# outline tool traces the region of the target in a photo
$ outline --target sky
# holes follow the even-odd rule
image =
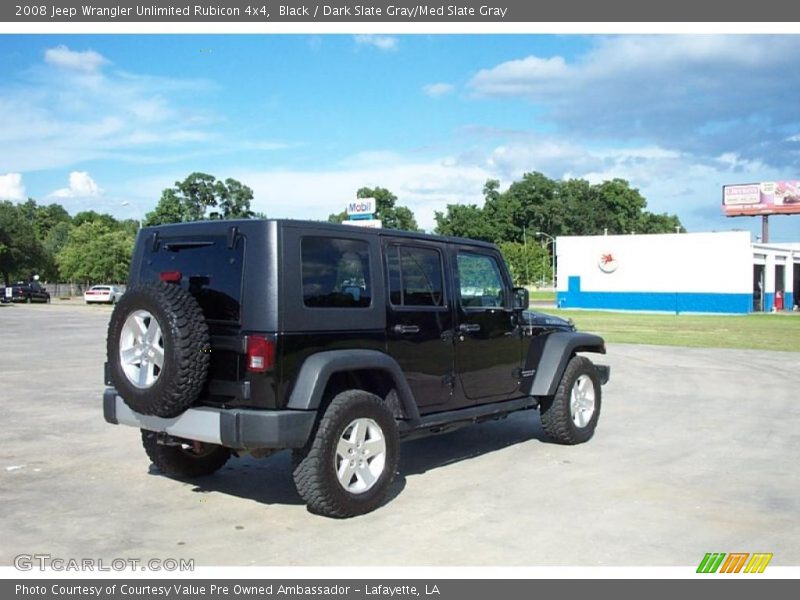
[[[59,202],[72,213],[88,209],[139,219],[154,208],[163,190],[195,171],[237,179],[254,189],[253,209],[274,217],[323,219],[342,210],[361,186],[385,186],[414,211],[422,228],[435,227],[434,212],[454,203],[482,203],[482,187],[487,178],[499,179],[503,190],[526,172],[538,171],[553,179],[579,177],[595,183],[616,177],[625,178],[645,196],[650,211],[676,213],[689,231],[744,229],[760,234],[760,218],[724,218],[720,212],[722,185],[800,178],[800,36],[744,35],[146,35],[0,35],[0,199]],[[800,216],[771,217],[770,241],[800,241]]]

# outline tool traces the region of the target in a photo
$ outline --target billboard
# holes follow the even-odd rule
[[[723,211],[726,216],[751,216],[777,214],[800,214],[800,180],[788,180],[747,184],[727,185],[723,186]]]

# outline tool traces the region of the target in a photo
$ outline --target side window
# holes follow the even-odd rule
[[[442,263],[440,254],[436,249],[407,246],[398,246],[387,249],[387,257],[389,272],[390,302],[396,306],[430,306],[435,307],[444,306],[444,295]]]
[[[318,237],[304,237],[301,244],[302,278],[303,300],[305,306],[319,308],[350,308],[369,307],[371,303],[371,291],[368,242],[342,238]]]
[[[504,307],[504,287],[501,272],[494,257],[486,255],[467,253],[459,253],[457,258],[461,301],[462,306],[467,308]]]

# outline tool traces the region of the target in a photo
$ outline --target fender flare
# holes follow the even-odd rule
[[[304,361],[299,371],[287,405],[287,409],[300,410],[315,410],[319,408],[327,384],[331,376],[338,372],[370,369],[384,371],[392,380],[398,397],[409,420],[414,424],[421,419],[414,396],[397,362],[391,357],[377,350],[367,350],[351,349],[326,351],[313,354]]]
[[[580,332],[554,332],[547,335],[535,337],[531,342],[523,372],[522,391],[530,396],[550,396],[554,395],[568,363],[572,356],[577,352],[592,352],[606,354],[604,339],[598,335]]]

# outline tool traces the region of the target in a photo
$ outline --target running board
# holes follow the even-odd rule
[[[530,396],[520,398],[476,406],[422,416],[419,421],[414,422],[402,421],[398,423],[400,436],[404,438],[417,437],[433,433],[439,433],[484,420],[503,417],[510,413],[522,410],[538,407],[538,400]]]

